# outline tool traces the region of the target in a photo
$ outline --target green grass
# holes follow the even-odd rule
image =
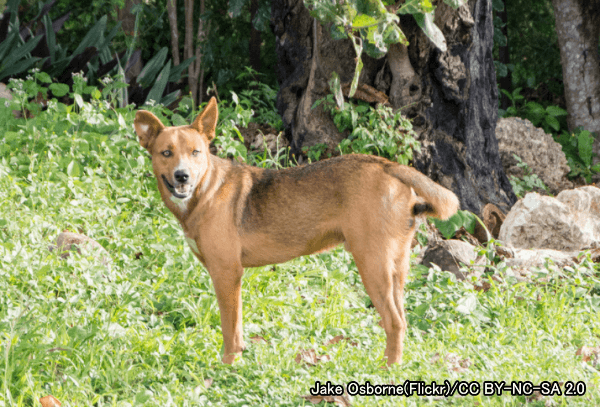
[[[249,349],[233,366],[220,364],[222,341],[218,308],[209,276],[187,247],[178,224],[159,199],[148,156],[132,134],[132,109],[110,110],[100,102],[75,108],[58,104],[30,119],[10,120],[8,108],[0,106],[0,171],[0,406],[39,406],[38,398],[52,393],[64,406],[313,405],[302,397],[318,381],[345,385],[351,381],[385,384],[416,380],[427,382],[464,381],[583,381],[588,387],[584,397],[553,397],[554,405],[600,405],[598,366],[574,354],[582,346],[600,346],[600,268],[586,260],[579,268],[558,273],[539,269],[533,283],[518,283],[509,276],[486,291],[476,291],[470,282],[457,282],[450,273],[414,265],[405,294],[409,325],[403,363],[385,370],[380,367],[386,340],[379,318],[366,295],[351,256],[340,248],[326,254],[300,258],[286,264],[246,270],[243,281],[244,337]],[[390,405],[515,406],[545,406],[549,398],[501,396],[429,397],[351,397],[352,406]],[[89,256],[74,254],[65,260],[47,248],[62,230],[79,231],[100,242],[114,260],[110,271]],[[295,356],[304,348],[332,358],[313,365],[295,363]],[[463,361],[463,369],[444,361],[453,356]],[[328,341],[339,334],[348,339],[328,345]],[[254,335],[265,339],[254,343]],[[495,273],[506,275],[500,266]]]

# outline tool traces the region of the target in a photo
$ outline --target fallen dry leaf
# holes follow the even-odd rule
[[[600,365],[600,346],[596,347],[591,347],[583,346],[577,350],[576,355],[582,356],[582,361],[587,362],[591,362],[593,366]]]
[[[327,347],[329,345],[335,344],[343,340],[349,341],[350,345],[355,347],[359,344],[357,342],[349,340],[351,339],[347,337],[345,337],[342,335],[338,335],[326,342]]]
[[[440,354],[436,353],[431,359],[431,363],[435,364],[441,361],[443,362],[447,369],[459,373],[461,373],[467,370],[471,366],[471,362],[469,358],[462,359],[457,355],[453,353],[448,353],[442,360]]]
[[[300,396],[313,404],[318,404],[322,402],[329,403],[335,403],[336,405],[345,407],[348,406],[352,406],[346,395],[340,396],[318,396],[309,395],[307,396]]]
[[[61,406],[61,402],[53,396],[51,395],[46,395],[48,396],[41,397],[39,400],[40,404],[41,402],[42,407],[59,407]]]
[[[474,285],[474,289],[477,291],[481,291],[486,292],[491,288],[491,284],[490,283],[486,281],[482,281],[480,285]]]
[[[265,338],[257,335],[255,336],[250,337],[250,340],[254,343],[260,343],[261,341],[265,343],[268,343]]]
[[[314,349],[310,349],[308,350],[302,350],[297,354],[295,358],[295,362],[299,364],[302,362],[304,362],[310,365],[315,365],[319,362],[326,362],[331,360],[331,357],[328,355],[317,355]]]

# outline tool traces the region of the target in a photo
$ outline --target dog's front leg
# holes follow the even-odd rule
[[[232,267],[218,266],[209,267],[209,272],[214,285],[220,311],[222,332],[224,343],[224,348],[223,363],[232,364],[238,354],[240,354],[246,348],[243,340],[242,317],[241,280],[242,279],[243,269],[241,264]]]

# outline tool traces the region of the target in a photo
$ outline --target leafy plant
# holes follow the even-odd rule
[[[311,10],[311,14],[324,24],[331,23],[330,33],[334,39],[349,38],[353,45],[357,56],[356,67],[349,94],[352,98],[356,90],[360,73],[363,65],[361,57],[363,50],[371,57],[380,58],[387,52],[389,45],[397,43],[408,45],[408,41],[398,24],[399,20],[398,14],[411,14],[425,34],[442,52],[446,52],[446,42],[440,29],[433,23],[434,17],[434,8],[430,0],[409,0],[400,5],[390,1],[363,1],[355,0],[339,3],[326,0],[308,0],[304,3]],[[463,0],[444,0],[444,2],[452,7],[457,8],[463,4]]]
[[[481,222],[476,215],[468,211],[460,210],[447,220],[443,220],[432,218],[435,225],[445,239],[449,239],[453,237],[456,231],[463,227],[464,227],[467,232],[473,234],[475,230],[475,226],[478,221]]]
[[[574,178],[580,176],[584,177],[587,183],[591,183],[591,176],[600,172],[600,164],[593,165],[593,152],[594,134],[578,126],[573,133],[563,132],[559,137],[555,138],[561,145],[567,159],[570,169],[569,177]]]
[[[321,143],[308,147],[306,147],[306,146],[302,148],[302,152],[306,155],[309,163],[318,161],[322,155],[327,149],[327,144]]]
[[[420,143],[416,140],[414,131],[411,122],[403,116],[400,109],[394,112],[392,108],[380,105],[375,108],[364,102],[360,101],[356,104],[349,102],[339,107],[334,100],[335,95],[329,94],[324,98],[315,102],[313,108],[321,104],[330,110],[335,124],[340,132],[350,132],[349,136],[338,145],[342,154],[352,153],[375,154],[406,165],[413,159],[413,151],[420,151]]]
[[[521,179],[512,175],[509,178],[513,191],[518,198],[522,198],[526,193],[537,189],[541,190],[548,191],[548,188],[538,176],[532,172],[528,165],[524,162],[516,155],[512,156],[518,161],[517,166],[523,169],[524,174]]]
[[[41,40],[43,36],[37,36],[32,38],[25,42],[21,37],[17,10],[20,0],[10,0],[0,22],[0,81],[9,76],[17,75],[28,70],[34,64],[40,59],[31,55],[31,53]]]
[[[547,134],[555,134],[559,132],[561,128],[565,128],[567,111],[557,106],[551,105],[544,108],[541,104],[531,101],[523,103],[524,98],[520,93],[523,88],[518,88],[510,93],[502,89],[501,92],[509,98],[512,104],[505,112],[500,111],[500,115],[504,117],[509,117],[516,116],[527,119],[536,127],[542,127]]]
[[[549,405],[600,405],[597,364],[575,353],[584,346],[597,348],[600,318],[599,269],[588,252],[575,266],[554,272],[549,266],[530,271],[529,280],[517,283],[510,270],[500,264],[490,266],[497,278],[480,277],[459,282],[451,272],[412,264],[406,283],[405,309],[408,326],[402,365],[380,369],[385,347],[385,331],[378,325],[379,315],[368,298],[352,256],[340,247],[327,253],[302,257],[281,265],[245,269],[243,282],[246,352],[233,367],[220,363],[222,343],[219,310],[209,275],[187,246],[180,227],[161,201],[147,153],[139,145],[131,125],[135,115],[132,106],[119,108],[90,88],[89,101],[81,95],[81,105],[67,104],[53,98],[39,115],[6,121],[19,101],[0,104],[0,209],[0,389],[0,404],[8,406],[33,406],[42,395],[52,395],[65,405],[308,405],[305,395],[323,376],[335,383],[402,383],[408,377],[422,378],[426,383],[457,380],[457,372],[467,382],[526,378],[537,384],[563,377],[588,385],[586,395],[545,397]],[[81,231],[100,243],[114,261],[111,270],[73,251],[67,260],[46,248],[62,230]],[[175,113],[159,105],[150,107],[167,124],[181,122],[196,114],[185,97]],[[539,403],[525,395],[483,397],[487,407],[516,406]],[[397,406],[400,398],[356,395],[351,404]],[[331,357],[314,365],[294,362],[301,348]],[[482,396],[464,396],[435,402],[466,407],[481,404]],[[430,403],[430,400],[409,398],[407,404]],[[244,108],[238,121],[253,117]],[[23,89],[39,90],[25,79]],[[45,83],[33,73],[31,78],[41,87]],[[36,95],[22,94],[22,100],[31,101]]]

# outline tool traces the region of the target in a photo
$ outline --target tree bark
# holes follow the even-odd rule
[[[387,94],[394,107],[404,107],[403,112],[412,118],[422,146],[422,152],[415,155],[414,166],[436,181],[453,190],[460,198],[462,208],[479,214],[486,203],[492,203],[507,211],[516,199],[501,164],[495,132],[498,98],[492,54],[493,32],[491,0],[469,0],[467,5],[455,10],[440,1],[437,5],[435,22],[445,35],[449,51],[443,53],[436,49],[410,16],[401,16],[400,24],[411,44],[406,48],[393,46],[386,57],[376,60],[362,54],[364,66],[359,83],[371,86]],[[324,143],[334,146],[345,137],[337,131],[329,113],[319,107],[312,109],[313,102],[329,94],[327,82],[335,70],[343,83],[351,82],[354,71],[356,54],[349,40],[331,40],[328,27],[313,28],[313,20],[301,0],[274,0],[272,7],[272,26],[275,34],[278,59],[277,73],[280,86],[277,103],[293,153],[300,154],[302,146]]]
[[[135,25],[135,15],[131,13],[131,8],[135,5],[140,4],[141,0],[125,0],[123,8],[116,8],[117,16],[117,20],[121,22],[121,26],[124,32],[128,35],[133,36],[134,29]]]
[[[249,53],[250,65],[253,70],[260,73],[261,67],[260,55],[261,49],[261,32],[255,28],[253,23],[257,10],[258,12],[259,2],[258,0],[251,0],[250,7],[250,13],[251,17],[250,19],[251,29],[249,47]]]
[[[566,103],[568,112],[567,121],[570,131],[581,125],[587,130],[600,134],[600,61],[598,51],[598,44],[600,32],[600,0],[552,0],[556,24],[556,29],[560,50]]]
[[[195,55],[195,60],[188,66],[188,82],[192,98],[196,103],[201,104],[203,94],[202,90],[203,86],[203,79],[204,71],[201,67],[202,58],[201,43],[204,39],[207,30],[205,29],[204,22],[202,18],[205,11],[205,0],[200,0],[200,16],[198,22],[198,28],[196,36],[196,46],[194,49],[194,31],[193,16],[194,0],[185,0],[185,9],[186,13],[185,20],[185,34],[184,59],[190,58]]]
[[[172,54],[174,66],[178,66],[180,64],[179,41],[179,34],[177,22],[177,0],[167,0],[167,10],[171,36],[171,42]]]
[[[504,9],[501,11],[497,11],[497,17],[502,21],[503,25],[500,29],[506,40],[506,45],[502,46],[499,46],[499,62],[505,65],[510,64],[509,42],[508,31],[508,16],[506,2],[505,0]],[[512,74],[511,70],[507,69],[507,75],[499,79],[499,88],[511,93],[512,91]],[[505,110],[510,106],[511,102],[510,100],[505,94],[500,95],[501,103],[501,108]]]

